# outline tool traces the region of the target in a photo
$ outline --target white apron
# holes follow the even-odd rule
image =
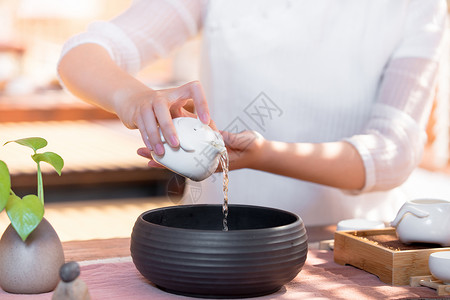
[[[389,9],[380,4],[371,9],[370,4],[354,5],[349,9],[340,1],[331,0],[319,1],[240,1],[237,8],[228,1],[213,0],[210,4],[204,24],[203,34],[204,44],[203,55],[202,80],[210,107],[212,116],[219,128],[236,132],[248,129],[257,130],[267,139],[289,142],[319,142],[336,141],[360,132],[367,121],[375,97],[380,75],[400,34],[392,29],[392,23],[383,26],[380,15],[397,14],[402,11],[403,0],[397,6],[391,1],[378,1],[389,4]],[[284,209],[298,214],[307,225],[335,224],[340,220],[354,217],[391,221],[406,198],[400,190],[352,195],[333,188],[254,170],[240,170],[229,173],[229,203],[259,205]],[[189,182],[182,203],[223,203],[222,174],[216,174],[201,183]],[[373,24],[366,27],[357,24]],[[357,22],[362,18],[368,22]]]

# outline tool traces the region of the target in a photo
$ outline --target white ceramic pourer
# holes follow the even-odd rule
[[[406,243],[418,242],[429,243],[435,243],[445,247],[450,245],[450,201],[435,199],[416,199],[405,203],[399,211],[396,217],[391,223],[392,227],[396,227],[397,234],[401,242]]]
[[[218,166],[220,155],[226,150],[224,142],[221,135],[197,119],[186,117],[172,119],[181,145],[177,148],[172,148],[165,140],[161,132],[160,133],[165,152],[162,156],[156,155],[152,150],[152,156],[155,161],[176,173],[195,181],[200,181],[205,179],[215,172]]]

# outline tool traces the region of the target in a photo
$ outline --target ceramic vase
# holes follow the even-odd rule
[[[9,225],[3,234],[0,243],[0,287],[5,291],[10,293],[25,294],[35,294],[49,292],[55,289],[59,281],[59,269],[64,263],[64,254],[61,242],[56,232],[48,221],[44,218],[32,233],[28,237],[24,243],[11,225]]]

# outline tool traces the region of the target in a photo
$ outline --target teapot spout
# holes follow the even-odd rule
[[[214,139],[216,140],[211,141],[211,145],[215,148],[216,148],[219,153],[222,153],[226,151],[226,148],[222,137],[219,132],[214,132],[216,138]]]
[[[215,142],[212,142],[211,145],[215,148],[216,148],[219,153],[222,153],[226,151],[226,147],[225,146]]]

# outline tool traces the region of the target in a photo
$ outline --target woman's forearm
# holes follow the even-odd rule
[[[120,105],[135,94],[151,92],[149,88],[139,81],[118,67],[104,48],[96,44],[83,44],[70,50],[61,60],[58,67],[58,72],[61,78],[68,90],[78,97],[90,103],[97,105],[110,112],[117,113]],[[135,124],[126,124],[127,126],[131,127]]]
[[[365,183],[365,171],[363,162],[361,157],[355,148],[350,144],[346,142],[314,143],[289,143],[265,140],[260,147],[260,151],[251,168],[272,173],[330,186],[343,189],[355,190],[362,189]]]
[[[86,101],[98,105],[104,109],[117,114],[120,119],[128,128],[139,129],[143,140],[147,147],[154,150],[158,155],[164,155],[164,148],[162,144],[160,132],[172,147],[177,147],[179,143],[177,134],[171,118],[194,115],[182,109],[188,101],[193,100],[196,111],[201,121],[205,124],[209,124],[210,120],[207,102],[200,83],[195,81],[186,84],[179,87],[157,90],[151,89],[117,66],[103,47],[95,44],[83,44],[68,51],[61,60],[58,69],[61,80],[72,93]]]

